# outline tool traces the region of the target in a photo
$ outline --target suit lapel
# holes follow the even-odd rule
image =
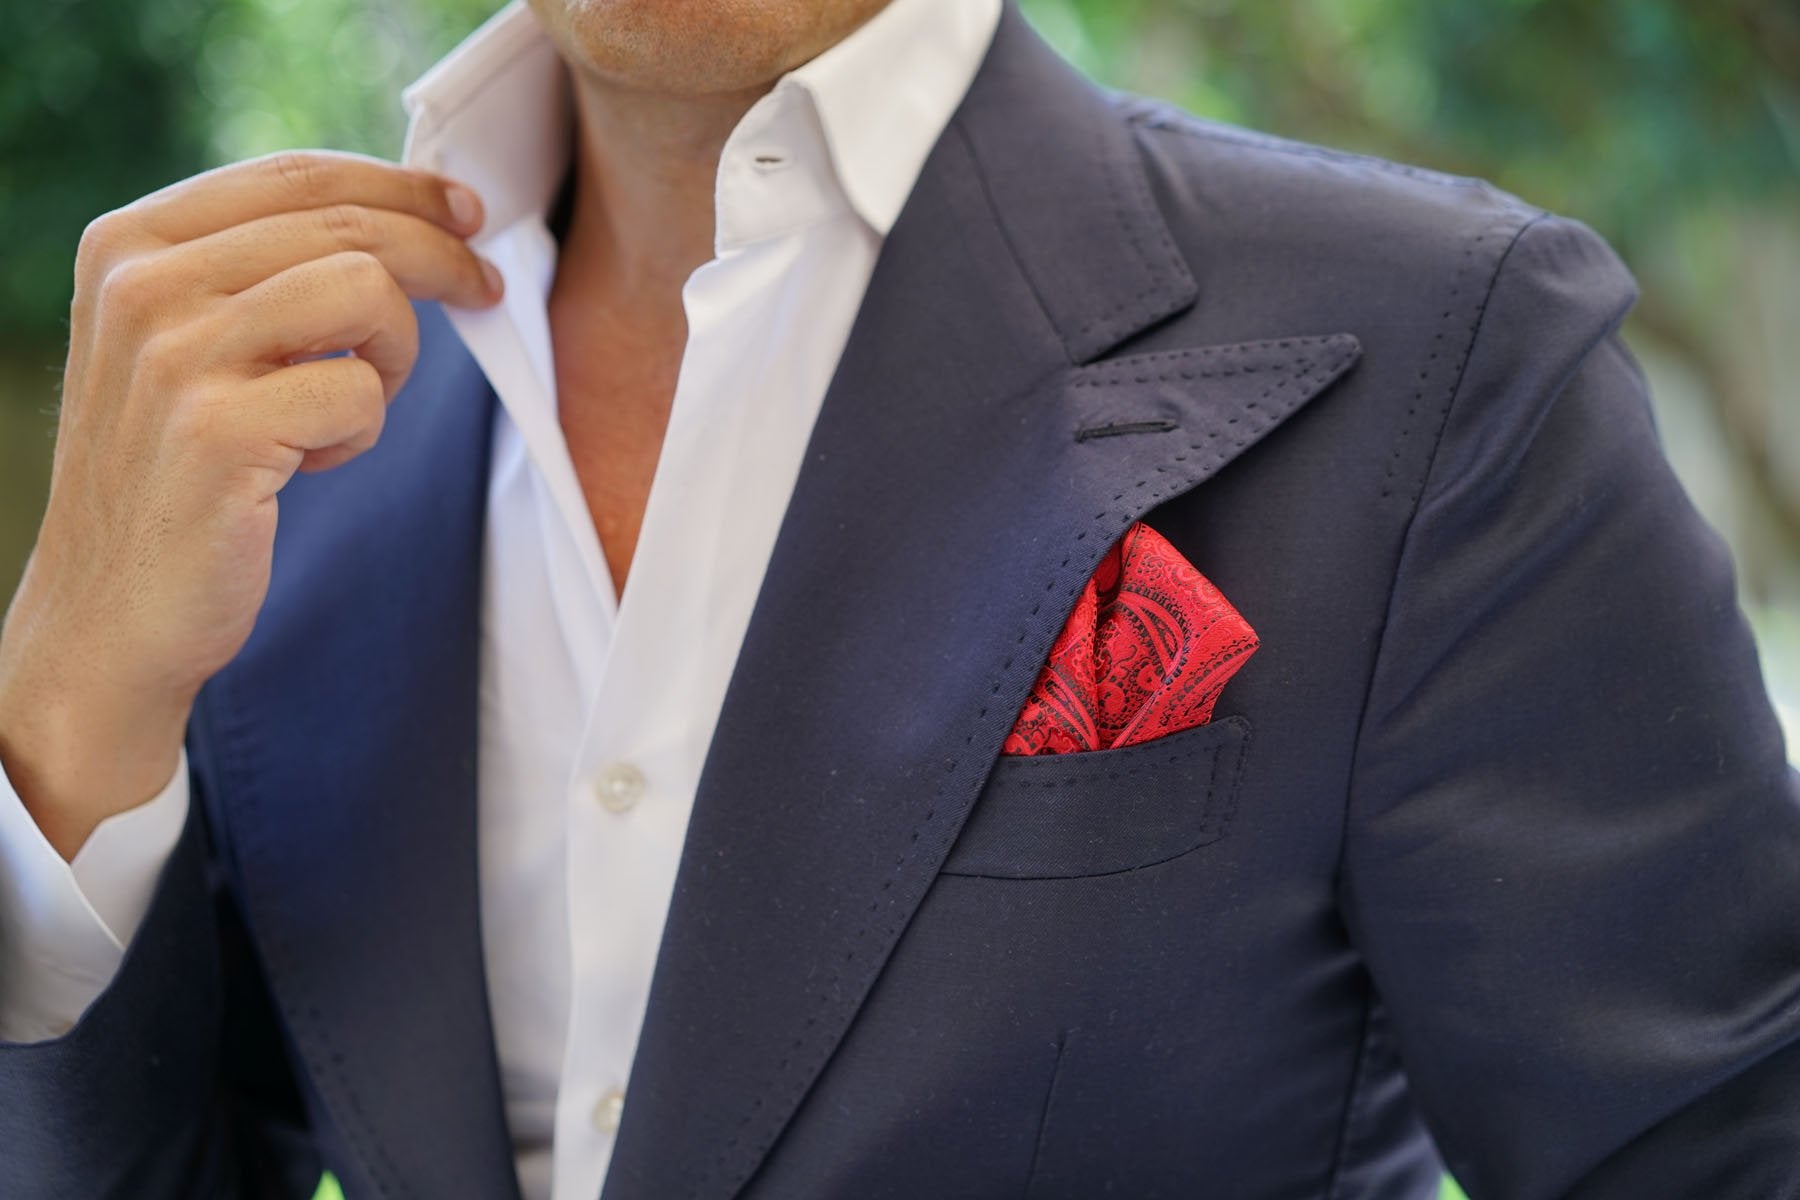
[[[700,782],[607,1185],[606,1200],[677,1197],[725,1200],[748,1182],[840,1041],[944,858],[1076,594],[1112,541],[1141,513],[1207,479],[1350,366],[1359,349],[1349,336],[1299,338],[1093,363],[1121,341],[1192,303],[1197,288],[1153,204],[1129,134],[1106,102],[1036,41],[1009,7],[987,61],[890,235],[815,429],[744,641]]]
[[[420,306],[422,355],[415,375],[390,409],[386,432],[376,449],[328,476],[298,477],[283,494],[274,579],[249,645],[202,695],[203,754],[213,763],[211,817],[285,1023],[317,1098],[330,1112],[357,1186],[389,1195],[509,1197],[518,1193],[501,1100],[478,932],[475,770],[481,561],[492,392],[436,306]]]
[[[606,1196],[728,1198],[752,1176],[846,1031],[955,837],[1074,596],[1112,540],[1138,515],[1207,479],[1351,365],[1354,339],[1316,336],[1100,363],[1102,354],[1193,302],[1197,284],[1169,241],[1128,134],[1103,98],[1066,70],[1008,8],[987,61],[888,240],[810,443],[737,663],[698,789]],[[516,1196],[482,967],[476,880],[475,767],[482,528],[492,394],[438,310],[423,307],[421,364],[377,449],[328,478],[296,480],[284,497],[275,581],[249,645],[203,694],[196,755],[210,764],[209,814],[286,1024],[312,1085],[368,1184],[392,1194]]]

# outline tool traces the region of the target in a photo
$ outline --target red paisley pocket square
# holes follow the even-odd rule
[[[1066,753],[1130,746],[1207,723],[1221,690],[1259,645],[1257,635],[1225,597],[1162,536],[1141,522],[1133,524],[1108,552],[1082,592],[1002,749],[1003,754],[1028,755]]]

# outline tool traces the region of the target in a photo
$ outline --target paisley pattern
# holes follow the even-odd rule
[[[1225,597],[1160,534],[1138,521],[1111,548],[1083,590],[1001,751],[1017,755],[1054,754],[1129,746],[1209,722],[1218,694],[1259,645],[1256,634]]]

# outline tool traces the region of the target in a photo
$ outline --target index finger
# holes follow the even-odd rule
[[[216,168],[163,188],[126,207],[146,232],[171,245],[189,241],[242,223],[287,212],[346,204],[390,210],[418,216],[465,238],[482,226],[481,203],[472,190],[437,175],[363,155],[337,151],[284,151]]]

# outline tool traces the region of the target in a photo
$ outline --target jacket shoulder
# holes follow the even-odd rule
[[[1581,328],[1587,346],[1615,330],[1637,297],[1636,281],[1605,240],[1584,224],[1537,207],[1485,181],[1297,141],[1205,120],[1164,103],[1121,95],[1114,99],[1139,148],[1146,180],[1172,236],[1199,281],[1200,301],[1186,323],[1189,334],[1222,341],[1256,336],[1269,330],[1354,332],[1371,352],[1416,346],[1422,338],[1467,347],[1479,331],[1489,344],[1516,339],[1538,321]],[[1488,303],[1501,285],[1531,298],[1517,307],[1529,320],[1500,321]]]
[[[1123,94],[1114,100],[1138,141],[1152,186],[1166,214],[1177,227],[1198,221],[1250,248],[1278,243],[1317,262],[1392,270],[1398,257],[1416,269],[1455,264],[1475,240],[1504,242],[1551,214],[1483,180],[1267,134],[1201,118],[1163,102]]]

